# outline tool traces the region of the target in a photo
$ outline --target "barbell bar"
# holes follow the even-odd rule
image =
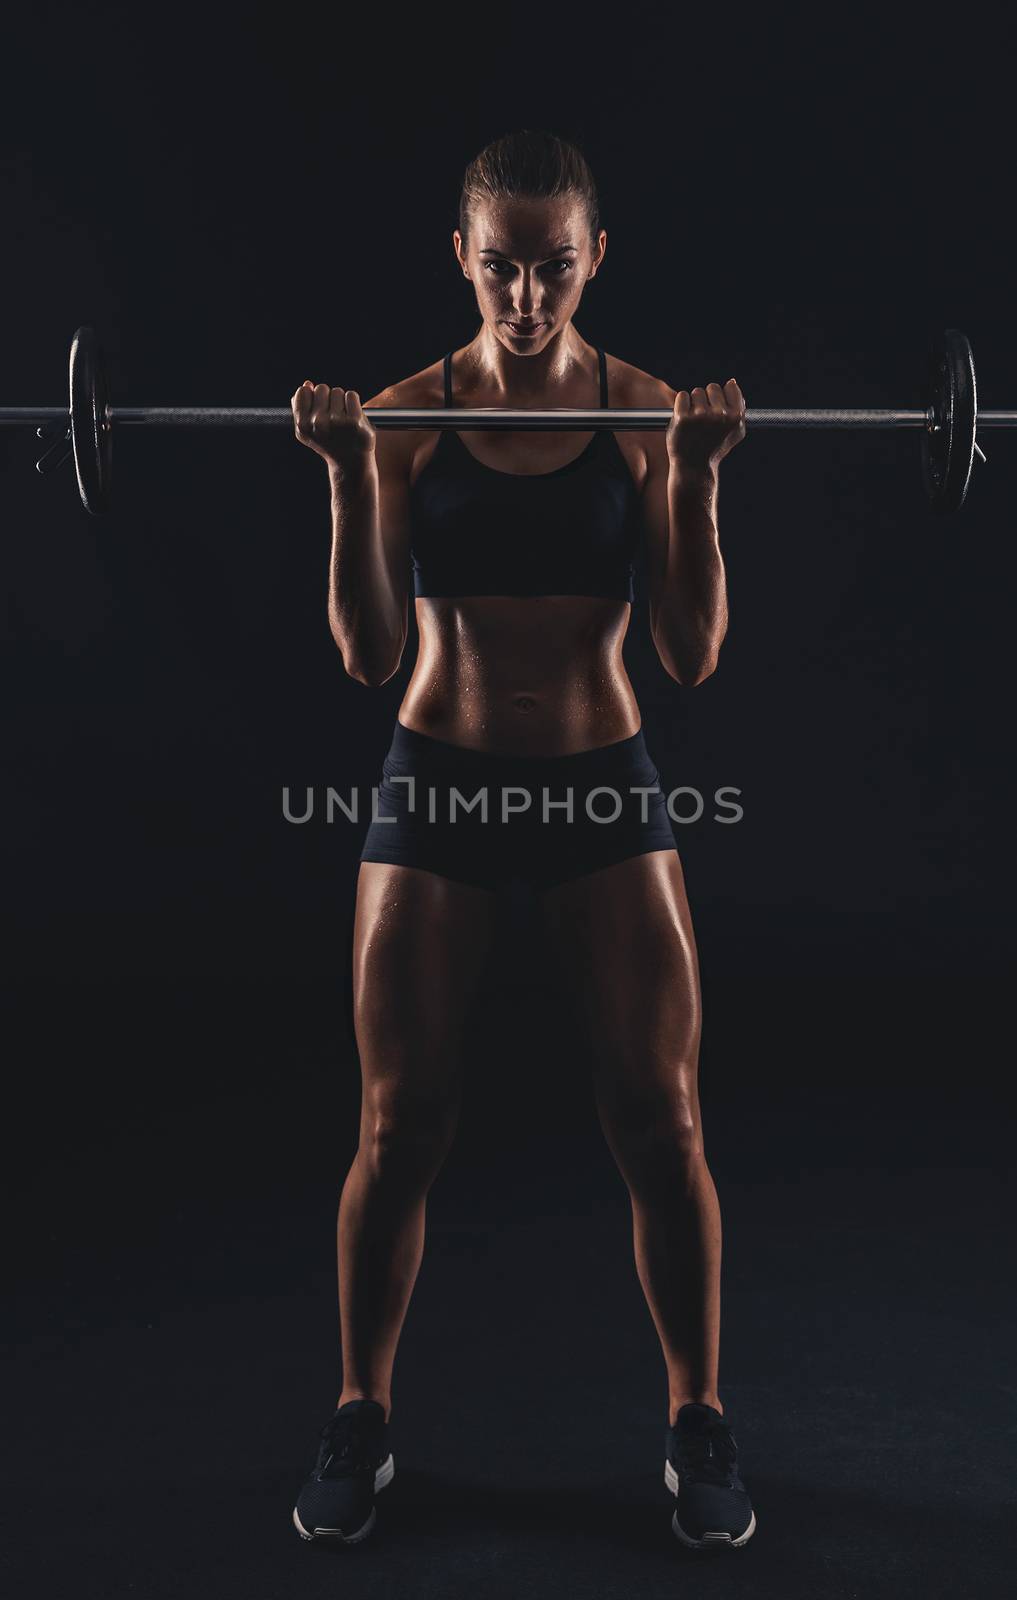
[[[956,512],[965,500],[975,455],[986,461],[975,436],[979,428],[1017,427],[1017,410],[978,411],[974,363],[970,343],[958,329],[947,329],[930,347],[920,407],[908,409],[850,408],[746,408],[747,427],[917,429],[922,435],[923,483],[935,511]],[[93,329],[79,327],[72,342],[69,365],[70,408],[46,406],[0,407],[0,425],[37,425],[39,436],[53,441],[35,465],[46,474],[73,455],[81,500],[87,512],[98,516],[109,509],[112,484],[112,436],[114,426],[199,427],[293,426],[290,407],[114,407],[110,405],[105,364]],[[376,429],[557,431],[666,430],[673,414],[671,408],[534,409],[490,408],[368,408],[364,412]]]

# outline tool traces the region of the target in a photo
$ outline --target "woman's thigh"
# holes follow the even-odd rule
[[[365,1113],[415,1113],[421,1118],[455,1102],[460,1087],[462,1038],[466,1018],[489,954],[494,928],[494,894],[422,869],[377,862],[360,863],[353,936],[353,1012],[363,1080]]]
[[[636,1137],[651,1128],[668,1135],[676,1124],[700,1137],[697,1073],[701,1023],[701,1003],[698,959],[680,859],[674,848],[635,856],[547,891],[541,900],[549,958],[557,965],[586,1030],[600,1115],[621,1132],[628,1126]]]

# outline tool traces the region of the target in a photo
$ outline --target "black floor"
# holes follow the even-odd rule
[[[333,1247],[336,1198],[354,1148],[358,1083],[338,998],[317,986],[143,984],[22,988],[16,1004],[25,1070],[20,1127],[31,1152],[18,1192],[19,1292],[13,1301],[14,1403],[6,1408],[7,1593],[18,1595],[277,1598],[323,1595],[662,1597],[685,1591],[765,1597],[1011,1595],[1016,1555],[1010,1135],[988,1067],[991,999],[941,993],[933,1015],[930,978],[911,987],[811,986],[779,1045],[772,1024],[788,997],[711,986],[702,1072],[705,1136],[725,1220],[721,1389],[759,1521],[750,1545],[703,1563],[674,1540],[662,1467],[666,1395],[660,1351],[633,1268],[627,1195],[604,1143],[563,1023],[552,1022],[537,1055],[532,1020],[548,994],[491,991],[477,1023],[471,1091],[456,1145],[430,1196],[428,1244],[396,1364],[392,1423],[396,1479],[380,1498],[377,1530],[362,1547],[325,1551],[298,1540],[289,1513],[339,1389]]]

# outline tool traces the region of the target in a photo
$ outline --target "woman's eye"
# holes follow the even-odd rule
[[[504,275],[503,268],[507,271],[512,271],[511,263],[492,261],[485,264],[487,269],[497,276]],[[574,263],[568,260],[564,259],[547,264],[552,268],[564,270],[555,272],[551,275],[561,276],[573,268]]]

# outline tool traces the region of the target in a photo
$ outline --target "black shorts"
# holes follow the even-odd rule
[[[421,868],[467,884],[494,889],[516,882],[542,891],[633,856],[676,847],[658,772],[646,749],[643,731],[611,744],[563,756],[510,756],[479,751],[419,733],[397,721],[359,859]]]

